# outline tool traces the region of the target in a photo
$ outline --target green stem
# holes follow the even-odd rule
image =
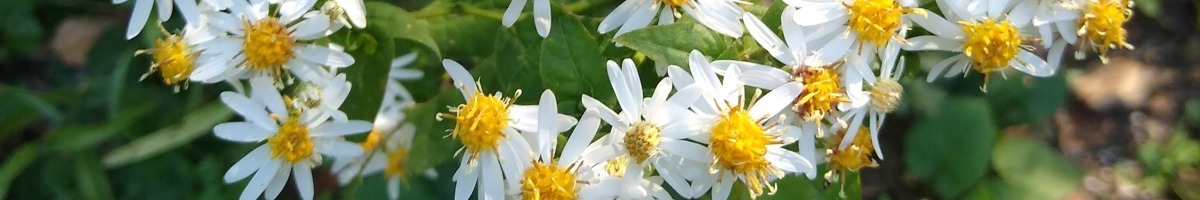
[[[424,18],[440,16],[444,15],[449,14],[453,11],[453,7],[440,7],[428,6],[427,8],[419,10],[415,12],[411,13],[414,18]]]
[[[503,13],[498,12],[477,7],[473,6],[474,5],[459,4],[459,8],[460,7],[464,13],[477,16],[494,19],[495,20],[503,20]]]

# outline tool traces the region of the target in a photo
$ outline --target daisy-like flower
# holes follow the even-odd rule
[[[332,1],[326,1],[320,8],[321,12],[330,17],[330,21],[333,22],[330,26],[333,31],[344,27],[365,28],[367,24],[366,19],[366,13],[364,4],[362,0],[336,0]]]
[[[173,8],[178,8],[181,14],[189,26],[200,26],[203,24],[198,22],[200,13],[197,4],[195,0],[135,0],[133,11],[126,32],[126,38],[131,39],[140,34],[145,25],[150,15],[151,8],[155,2],[157,2],[158,12],[158,17],[160,21],[168,21],[172,15]],[[112,4],[118,4],[126,2],[128,0],[113,0]]]
[[[655,168],[666,182],[676,189],[677,193],[686,198],[694,198],[700,196],[689,191],[689,185],[681,173],[665,171],[674,167],[669,166],[678,164],[677,159],[686,159],[696,162],[710,162],[712,158],[703,154],[704,147],[684,139],[697,136],[702,130],[694,116],[687,108],[699,99],[699,86],[685,87],[671,96],[672,85],[668,79],[661,80],[650,97],[644,97],[640,77],[632,60],[626,59],[619,65],[613,61],[607,62],[609,80],[616,94],[622,113],[617,113],[590,96],[583,95],[582,104],[589,110],[596,110],[601,118],[612,127],[612,132],[599,140],[611,142],[594,143],[595,151],[589,151],[592,157],[604,161],[615,159],[623,159],[616,162],[627,164],[628,172],[636,172],[624,176],[627,182],[634,183],[643,178],[640,172],[650,168]]]
[[[1036,28],[1042,42],[1043,48],[1049,48],[1047,58],[1048,67],[1052,68],[1056,68],[1060,65],[1062,57],[1066,49],[1067,44],[1077,44],[1078,38],[1075,32],[1078,28],[1078,18],[1080,17],[1078,0],[1038,0],[1035,15],[1032,20],[1032,25]],[[1082,58],[1082,53],[1076,55]]]
[[[866,124],[871,144],[859,146],[872,146],[880,159],[884,158],[879,145],[878,135],[883,122],[887,114],[895,110],[899,104],[904,91],[902,86],[898,82],[904,70],[904,58],[900,57],[898,62],[898,53],[880,54],[881,67],[879,77],[866,80],[868,87],[864,92],[863,82],[848,83],[848,95],[853,103],[841,105],[843,111],[842,120],[848,122],[847,131],[838,139],[836,151],[843,151],[852,144],[852,140],[857,143],[859,130],[864,120],[869,120]],[[892,43],[885,46],[884,51],[900,52],[900,44]]]
[[[742,37],[742,28],[738,21],[744,12],[737,3],[742,2],[737,0],[626,0],[602,20],[598,28],[600,33],[607,33],[619,27],[615,35],[619,36],[628,32],[646,27],[657,17],[657,24],[663,25],[672,23],[681,16],[680,11],[684,12],[701,24],[716,32],[735,38]]]
[[[590,200],[631,199],[655,199],[662,200],[671,199],[671,195],[661,185],[664,181],[662,177],[658,176],[643,177],[645,171],[637,170],[626,170],[631,168],[628,156],[620,156],[606,161],[602,161],[591,166],[591,170],[596,176],[594,183],[587,186],[581,190],[580,199]],[[694,170],[698,164],[681,159],[675,159],[682,164],[659,166],[662,167],[675,167],[679,169],[661,169],[677,173],[683,170]],[[608,139],[596,140],[596,143],[611,145],[614,140]],[[601,148],[593,148],[594,146],[590,146],[585,152],[590,153]],[[691,193],[690,189],[686,191]]]
[[[188,85],[188,81],[196,67],[197,63],[203,49],[200,44],[210,41],[216,37],[211,30],[206,27],[201,26],[197,27],[189,26],[178,34],[172,34],[165,30],[161,30],[163,34],[162,38],[154,41],[153,48],[146,50],[141,50],[134,54],[150,53],[152,57],[152,63],[149,70],[139,80],[143,80],[153,73],[158,72],[161,77],[164,84],[173,86],[175,92],[179,91],[181,87],[186,89]]]
[[[849,130],[844,129],[836,132],[837,134],[832,137],[830,143],[836,146],[846,146],[846,148],[831,148],[826,151],[826,158],[828,159],[830,170],[825,176],[826,181],[835,181],[840,183],[844,183],[844,174],[852,172],[857,172],[863,168],[873,168],[878,166],[875,160],[870,157],[874,149],[878,148],[868,137],[867,129],[856,128]],[[841,138],[852,138],[849,140],[844,140]],[[849,131],[858,131],[856,132],[847,132]]]
[[[1057,68],[1048,65],[1047,61],[1030,51],[1025,42],[1036,40],[1022,33],[1022,28],[1028,28],[1036,6],[1034,1],[1015,1],[996,0],[992,1],[971,3],[954,1],[939,1],[941,7],[948,19],[959,20],[956,24],[935,14],[931,14],[924,17],[918,16],[909,17],[915,22],[935,34],[908,38],[909,45],[905,46],[905,50],[933,50],[957,52],[962,54],[952,56],[934,65],[926,80],[931,82],[939,76],[952,76],[958,73],[966,74],[969,68],[984,74],[984,82],[980,89],[986,91],[986,83],[992,73],[1011,68],[1033,76],[1044,77],[1053,75]]]
[[[337,68],[349,66],[354,63],[354,58],[344,52],[321,45],[307,43],[327,36],[330,23],[329,18],[317,15],[301,18],[312,7],[314,2],[299,0],[281,2],[276,11],[269,13],[270,4],[266,1],[247,2],[243,0],[234,0],[229,13],[220,13],[212,15],[212,25],[228,34],[208,42],[205,53],[215,61],[200,66],[192,75],[207,82],[221,81],[231,77],[260,76],[280,77],[285,69],[290,71],[302,80],[309,81],[318,81],[307,75],[319,71],[330,74],[323,66]]]
[[[551,28],[551,13],[549,0],[533,0],[533,12],[535,27],[539,35],[544,38],[548,36]],[[502,20],[503,25],[507,27],[512,27],[525,8],[527,0],[512,0],[509,5],[504,14]]]
[[[518,196],[522,199],[579,199],[581,188],[589,181],[591,174],[583,167],[584,159],[584,151],[599,127],[599,119],[595,117],[595,112],[586,112],[582,122],[569,137],[561,155],[556,160],[554,155],[557,144],[557,137],[564,128],[558,126],[563,125],[574,126],[574,124],[539,123],[538,132],[525,132],[525,136],[534,147],[545,147],[535,152],[527,169],[520,173],[518,184],[509,186],[508,194],[512,196]],[[556,100],[552,91],[546,90],[542,93],[539,104],[541,107],[538,114],[539,121],[555,121],[558,117]]]
[[[817,55],[823,56],[822,60],[833,60],[847,54],[852,54],[860,56],[872,56],[878,53],[899,53],[897,52],[884,52],[880,51],[886,44],[903,42],[906,35],[904,31],[912,25],[905,15],[925,15],[927,11],[918,7],[915,0],[791,0],[786,2],[793,7],[784,8],[794,13],[784,22],[793,21],[801,26],[812,29],[807,36],[811,43],[826,43],[823,47],[819,49]]]
[[[690,56],[689,63],[695,83],[703,88],[701,102],[716,110],[698,109],[706,137],[695,138],[699,142],[707,145],[712,162],[708,163],[709,167],[709,175],[696,178],[694,183],[698,193],[711,188],[713,199],[727,199],[734,182],[741,180],[753,198],[765,193],[772,194],[777,190],[770,182],[783,176],[787,173],[799,173],[814,174],[814,164],[799,154],[782,148],[798,141],[790,135],[799,135],[800,128],[783,123],[780,112],[789,107],[805,87],[798,83],[785,83],[750,103],[746,103],[744,96],[744,86],[740,79],[741,72],[739,67],[731,67],[726,71],[723,80],[717,80],[714,70],[708,61],[697,51],[693,51]]]
[[[343,136],[360,133],[370,130],[371,124],[362,120],[340,121],[330,121],[326,118],[308,118],[309,112],[302,109],[288,106],[287,100],[278,93],[270,80],[265,78],[253,78],[251,82],[251,96],[247,97],[234,92],[225,92],[221,94],[222,101],[247,120],[243,122],[229,122],[220,124],[213,128],[216,137],[235,142],[253,143],[266,142],[253,150],[233,165],[224,175],[225,182],[230,183],[244,179],[254,174],[239,199],[255,199],[262,194],[268,199],[275,199],[291,175],[303,199],[313,199],[314,193],[311,169],[320,164],[322,154],[334,157],[352,157],[361,155],[364,151],[357,144],[342,140]]]
[[[1113,49],[1133,49],[1134,47],[1126,41],[1127,33],[1123,26],[1132,17],[1133,13],[1132,9],[1134,2],[1127,0],[1085,0],[1081,16],[1078,22],[1079,27],[1077,34],[1080,38],[1081,46],[1080,50],[1076,53],[1076,58],[1081,59],[1084,57],[1083,50],[1090,49],[1097,51],[1103,64],[1108,62],[1107,53]]]
[[[467,102],[451,108],[451,113],[444,113],[437,115],[437,119],[453,119],[456,124],[450,135],[462,143],[464,147],[458,151],[463,154],[459,169],[455,173],[453,179],[456,183],[455,200],[467,200],[474,191],[477,183],[480,191],[479,199],[503,199],[506,187],[519,185],[517,177],[526,170],[528,162],[536,149],[549,148],[545,146],[531,146],[520,132],[539,132],[539,123],[554,123],[560,128],[557,132],[565,131],[575,120],[569,116],[559,115],[551,122],[539,122],[539,106],[521,105],[513,105],[513,100],[502,96],[498,93],[492,95],[484,94],[469,72],[458,63],[448,59],[443,61],[443,66]],[[520,90],[515,95],[520,96]]]
[[[339,183],[345,186],[356,177],[371,175],[383,171],[388,182],[387,191],[390,199],[398,199],[400,183],[407,179],[407,160],[416,128],[406,121],[406,117],[403,110],[415,105],[414,99],[399,81],[420,79],[422,75],[420,71],[404,68],[414,61],[417,55],[416,53],[410,53],[403,56],[395,58],[392,62],[389,78],[380,109],[375,118],[372,129],[365,141],[359,144],[367,153],[363,156],[353,159],[339,159],[334,161],[331,170],[337,172]]]

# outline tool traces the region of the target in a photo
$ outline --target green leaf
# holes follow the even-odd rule
[[[372,53],[367,53],[368,49],[362,48],[347,52],[355,58],[355,63],[343,70],[352,86],[350,92],[345,103],[340,107],[350,119],[373,121],[379,109],[386,87],[391,60],[395,57],[395,44],[393,39],[387,36],[386,26],[367,26],[364,30],[376,39],[379,43]]]
[[[802,175],[789,175],[776,181],[778,189],[774,195],[765,194],[758,197],[759,200],[779,200],[802,199],[809,199],[816,200],[825,198],[822,194],[820,186],[821,184],[819,180],[810,180],[806,177]]]
[[[0,169],[0,200],[7,196],[7,193],[13,180],[18,176],[37,158],[39,153],[38,146],[36,143],[28,143],[13,151],[6,159]]]
[[[498,21],[477,16],[469,15],[450,14],[443,16],[423,19],[429,26],[429,34],[439,36],[433,38],[438,46],[445,55],[443,57],[449,57],[463,55],[490,55],[494,49],[496,30],[500,30],[503,26]]]
[[[448,121],[453,121],[453,119],[448,119],[445,121],[437,121],[434,116],[441,112],[450,112],[446,108],[447,106],[460,104],[464,102],[456,88],[446,87],[439,95],[429,102],[418,103],[407,110],[405,110],[407,118],[416,128],[416,132],[414,136],[410,155],[423,155],[410,157],[407,161],[407,163],[410,174],[415,173],[423,172],[440,164],[454,159],[454,153],[460,146],[454,139],[447,137],[449,131],[453,128]]]
[[[614,40],[632,49],[639,51],[660,64],[666,64],[688,67],[687,57],[692,50],[697,50],[714,60],[719,59],[734,59],[739,56],[736,47],[740,47],[733,39],[710,30],[704,26],[694,23],[676,23],[668,25],[654,26],[628,32]]]
[[[232,113],[222,102],[212,102],[205,106],[194,111],[181,119],[180,123],[161,129],[143,137],[137,139],[123,146],[114,149],[105,154],[102,161],[105,167],[110,169],[120,167],[130,163],[137,162],[190,143],[192,141],[209,132],[216,124],[226,121],[232,117]]]
[[[128,130],[131,127],[136,124],[152,111],[155,106],[154,104],[141,104],[131,108],[125,109],[118,113],[116,118],[103,125],[79,124],[69,124],[56,128],[46,139],[52,151],[61,152],[66,152],[89,151],[94,147],[110,138]]]
[[[559,110],[567,113],[581,113],[579,112],[566,112],[578,110],[570,104],[578,104],[580,94],[586,94],[595,97],[606,103],[611,104],[615,102],[615,95],[608,83],[606,68],[597,42],[577,18],[567,15],[561,15],[562,12],[556,12],[553,21],[551,32],[547,38],[542,41],[540,51],[540,68],[541,82],[545,87],[554,91],[559,101],[576,103],[560,103]]]
[[[905,155],[907,168],[919,179],[932,184],[935,191],[944,198],[955,198],[981,178],[985,173],[997,129],[993,122],[991,111],[985,101],[978,98],[961,97],[950,99],[939,106],[938,110],[928,116],[918,118],[906,139]]]
[[[1082,175],[1070,162],[1046,145],[1027,138],[1003,138],[997,143],[993,152],[993,166],[1000,177],[1008,184],[1016,195],[1024,196],[1020,199],[1061,199],[1080,186]]]
[[[371,24],[367,27],[373,26],[380,27],[385,36],[392,38],[407,45],[415,45],[420,46],[422,50],[419,56],[433,60],[437,60],[441,58],[440,52],[438,45],[430,34],[428,26],[425,21],[418,20],[410,15],[410,13],[400,8],[388,3],[380,2],[366,2],[367,17]],[[396,46],[399,49],[403,46]]]
[[[112,190],[109,184],[109,180],[104,170],[94,156],[89,156],[90,152],[86,153],[82,153],[83,155],[75,157],[75,167],[76,177],[82,194],[85,199],[113,199]]]

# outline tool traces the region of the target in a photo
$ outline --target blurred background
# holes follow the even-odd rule
[[[1009,73],[1007,79],[993,79],[986,94],[979,90],[980,76],[924,82],[924,70],[912,66],[903,82],[906,91],[904,105],[889,117],[881,137],[885,157],[878,168],[866,169],[859,173],[861,190],[844,190],[870,199],[1200,199],[1200,70],[1200,3],[1190,0],[1135,0],[1135,17],[1125,26],[1136,49],[1111,52],[1109,64],[1102,64],[1094,54],[1079,62],[1069,58],[1056,76],[1042,79]],[[138,81],[150,66],[148,56],[133,56],[138,50],[149,48],[154,38],[145,35],[126,41],[123,36],[132,3],[113,5],[109,0],[6,0],[0,3],[0,166],[0,199],[232,199],[240,193],[246,181],[225,185],[221,175],[254,146],[224,142],[211,135],[212,125],[237,118],[216,99],[217,94],[228,86],[195,84],[177,93],[154,77]],[[449,178],[457,164],[413,155],[426,170],[415,173],[402,190],[402,199],[447,199],[453,196],[453,184]],[[358,190],[340,190],[327,166],[314,170],[319,198],[385,199],[382,179],[371,176]],[[858,198],[824,193],[841,185],[795,178],[780,180],[780,193],[760,198]],[[907,54],[911,65],[931,65],[940,54]],[[585,23],[594,23],[620,1],[604,1]],[[419,10],[430,1],[386,1],[411,11]],[[479,52],[469,48],[442,48],[448,56]],[[440,66],[426,61],[417,67],[439,75]],[[438,85],[440,77],[427,75],[421,86]],[[297,199],[290,183],[280,198]],[[434,98],[413,85],[408,85],[423,100]],[[164,27],[181,27],[182,20],[173,17]],[[433,16],[428,20],[447,20],[448,16]],[[490,6],[502,9],[507,0]],[[516,27],[533,30],[527,22]],[[157,26],[147,26],[148,32],[157,32]],[[488,28],[500,24],[485,20]]]

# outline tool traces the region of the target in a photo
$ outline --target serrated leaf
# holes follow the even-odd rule
[[[387,36],[387,32],[383,26],[368,26],[365,31],[376,38],[379,42],[373,53],[369,53],[363,48],[347,52],[355,58],[355,63],[343,70],[347,77],[347,81],[351,83],[351,89],[347,99],[341,107],[350,119],[373,121],[380,107],[388,79],[391,61],[395,56],[395,44],[393,39]]]
[[[232,117],[232,112],[223,104],[219,102],[212,102],[205,106],[200,108],[185,116],[180,121],[180,123],[161,129],[143,137],[137,139],[123,146],[114,149],[105,154],[102,161],[105,167],[110,169],[119,167],[158,155],[165,152],[187,144],[203,135],[210,132],[213,127],[219,123],[226,121]]]
[[[1004,138],[997,143],[993,152],[993,166],[998,174],[1010,187],[1017,194],[1025,199],[1062,199],[1068,194],[1076,189],[1081,183],[1082,174],[1066,159],[1046,145],[1026,138]]]
[[[561,11],[556,13],[553,19],[553,28],[549,36],[542,41],[540,51],[539,71],[542,83],[545,87],[554,91],[560,101],[577,102],[581,94],[588,94],[610,104],[615,101],[615,95],[613,89],[609,86],[605,68],[605,61],[595,40],[578,19],[572,16],[561,15]],[[574,107],[562,102],[559,109],[564,112],[578,110]]]
[[[629,32],[617,37],[615,41],[629,48],[639,51],[660,64],[666,64],[687,67],[687,56],[693,50],[697,50],[712,59],[736,59],[738,54],[735,50],[739,47],[733,39],[710,30],[704,26],[694,23],[681,23],[667,25],[653,26]]]
[[[905,155],[907,168],[919,179],[931,184],[936,192],[944,198],[956,198],[983,176],[987,168],[996,131],[991,112],[985,101],[978,98],[960,97],[950,99],[940,105],[937,111],[925,117],[918,118],[906,139]]]

